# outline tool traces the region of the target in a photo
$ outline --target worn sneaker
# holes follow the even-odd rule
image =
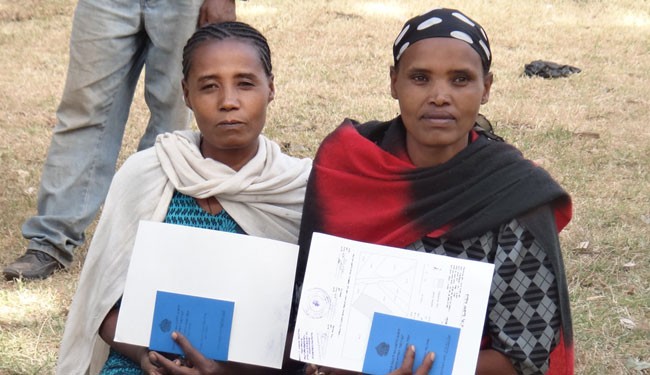
[[[27,250],[25,254],[3,269],[3,274],[7,280],[11,280],[21,278],[29,280],[32,279],[44,279],[50,276],[57,270],[64,267],[55,259],[51,256],[43,252],[34,250]]]

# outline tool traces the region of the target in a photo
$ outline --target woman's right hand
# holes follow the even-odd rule
[[[413,374],[412,370],[414,365],[415,355],[415,348],[413,345],[409,345],[406,351],[401,367],[388,374],[389,375],[427,375],[431,369],[436,355],[433,352],[429,353],[424,357],[423,361]],[[305,373],[308,375],[340,375],[357,374],[353,372],[322,367],[317,366],[312,364],[305,367]]]
[[[389,375],[424,375],[428,374],[432,367],[436,355],[432,352],[426,354],[420,366],[416,370],[414,374],[412,371],[413,367],[415,358],[415,347],[410,344],[405,354],[404,359],[400,368],[390,373]]]

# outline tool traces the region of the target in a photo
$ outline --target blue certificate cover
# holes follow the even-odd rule
[[[197,349],[206,357],[216,360],[227,360],[234,307],[234,302],[199,297],[173,293],[157,291],[149,346],[150,350],[176,354],[183,354],[182,350],[171,337],[171,333],[175,331],[183,334],[191,343]]]
[[[416,353],[413,371],[421,364],[425,355],[430,352],[435,352],[434,364],[429,374],[444,375],[452,373],[457,348],[460,329],[452,327],[425,322],[378,313],[374,313],[369,339],[363,366],[363,373],[379,375],[386,374],[400,367],[402,363],[408,345],[415,345]]]

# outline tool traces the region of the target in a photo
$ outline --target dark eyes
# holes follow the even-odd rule
[[[254,87],[255,85],[255,83],[251,81],[247,81],[245,80],[238,83],[238,86],[243,87]]]
[[[469,82],[470,81],[469,77],[468,77],[464,75],[460,75],[462,76],[458,76],[454,77],[453,82],[457,84],[464,84]]]
[[[422,74],[414,74],[410,76],[410,78],[414,83],[419,85],[428,82],[428,78],[426,75]]]
[[[243,80],[236,83],[237,87],[244,89],[255,87],[256,85],[253,81],[247,80]],[[212,90],[216,90],[220,88],[220,85],[217,83],[206,83],[201,86],[201,90],[211,91]]]
[[[451,82],[456,85],[464,85],[470,82],[471,78],[467,75],[463,74],[459,75],[456,75],[451,78]],[[414,74],[409,78],[417,84],[421,84],[429,82],[429,78],[427,75],[423,74]]]

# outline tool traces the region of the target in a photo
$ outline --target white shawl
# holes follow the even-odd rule
[[[277,144],[260,135],[258,153],[241,170],[236,171],[215,160],[203,158],[199,149],[200,134],[190,131],[160,134],[154,147],[132,155],[115,175],[81,272],[79,284],[71,305],[60,348],[56,373],[61,375],[94,374],[99,372],[107,357],[108,347],[98,335],[100,323],[122,294],[139,220],[163,221],[174,190],[198,198],[216,196],[223,207],[247,234],[295,243],[298,235],[305,189],[311,166],[311,159],[299,159],[283,154]]]

